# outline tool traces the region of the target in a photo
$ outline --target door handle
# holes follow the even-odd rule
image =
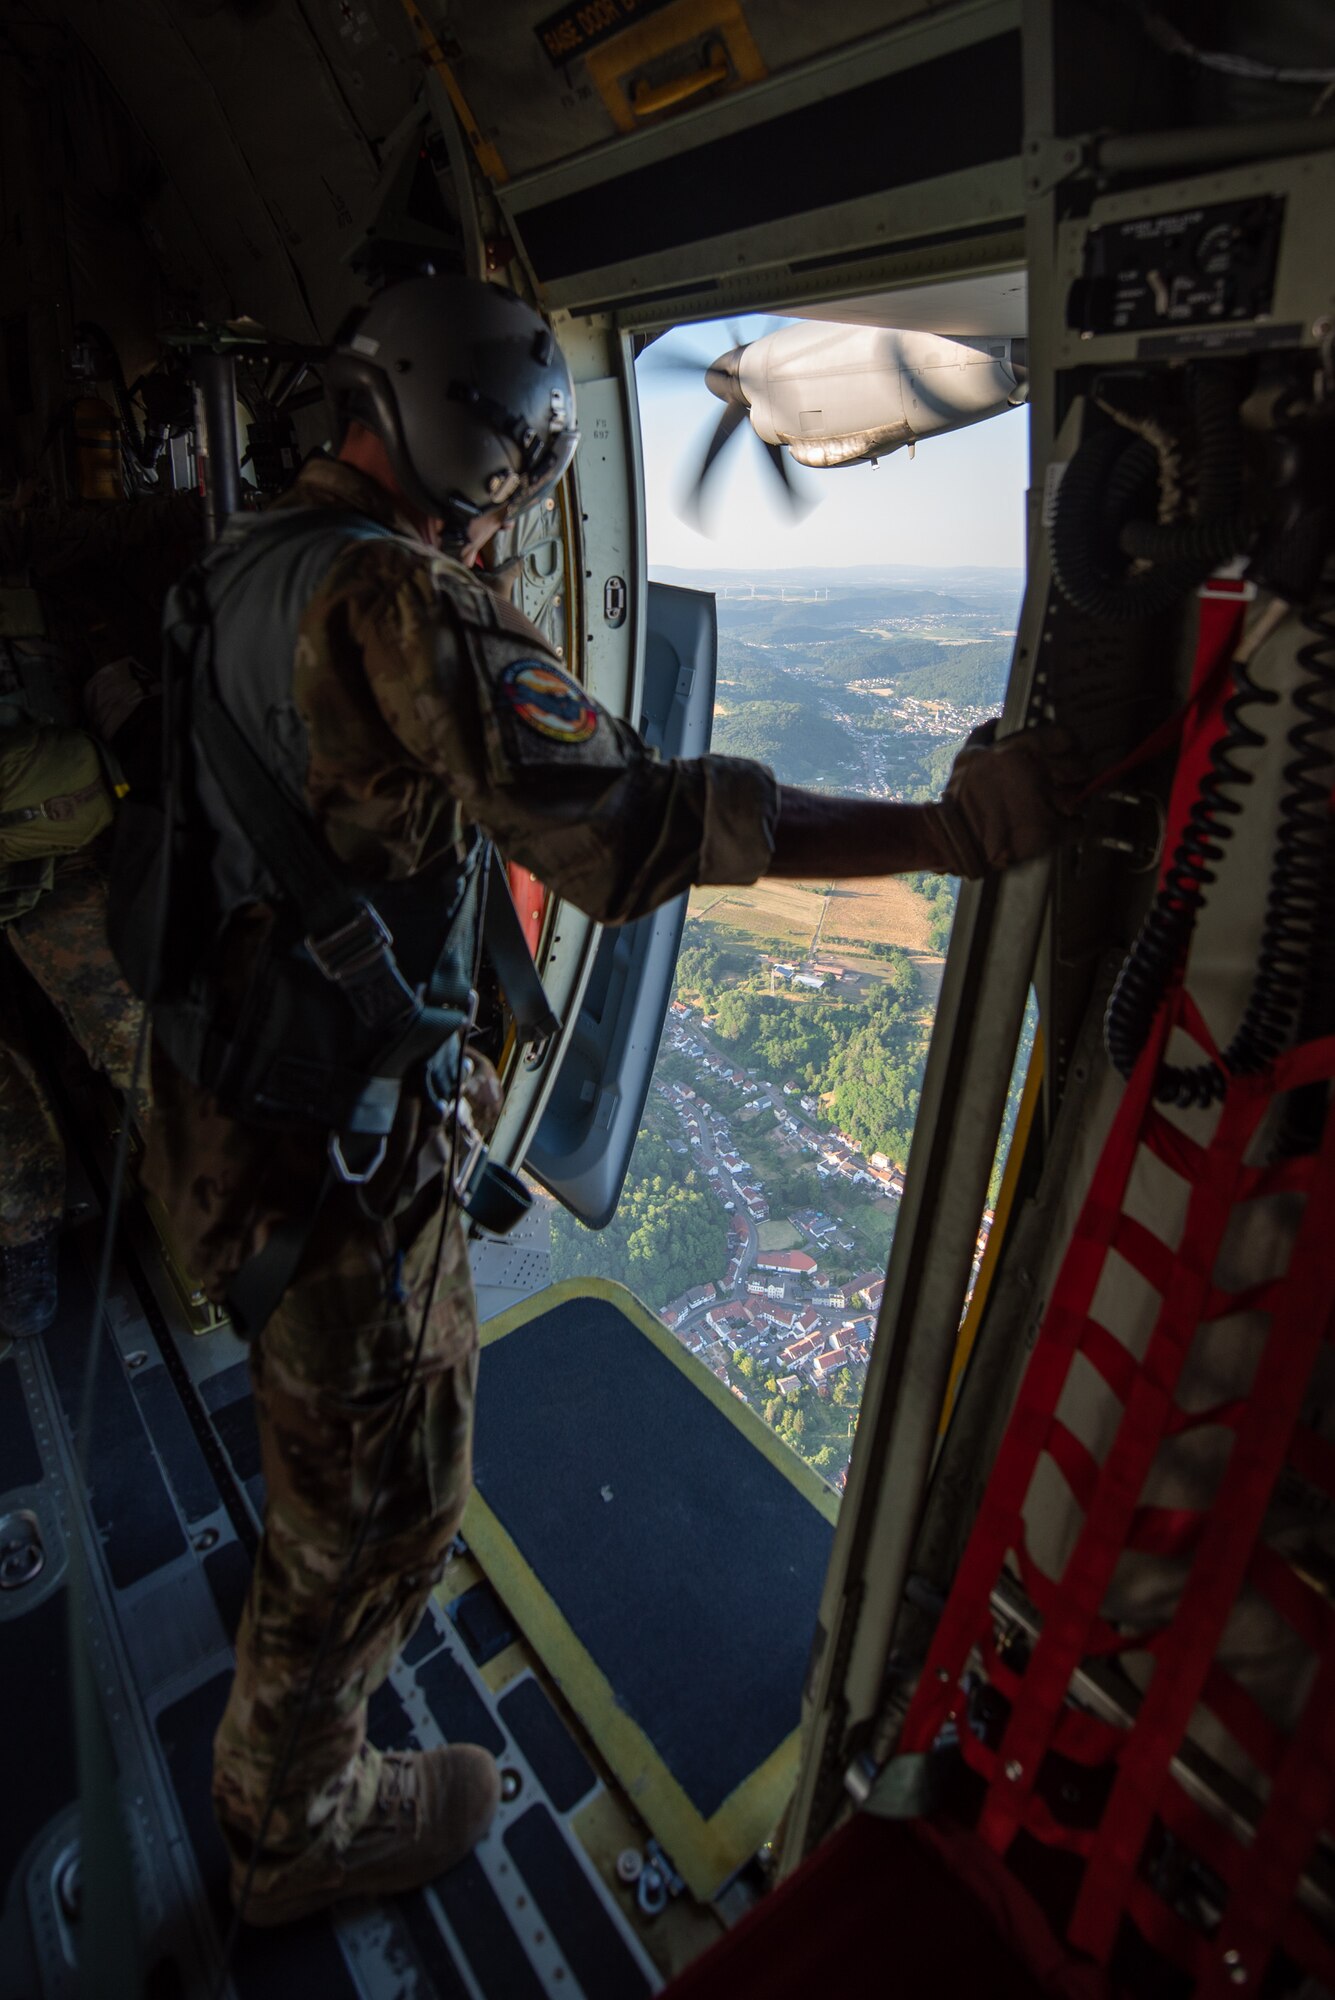
[[[703,66],[676,76],[659,85],[649,86],[642,80],[633,86],[630,96],[631,107],[637,118],[651,116],[686,101],[714,85],[727,81],[731,73],[727,51],[715,42],[705,49]]]

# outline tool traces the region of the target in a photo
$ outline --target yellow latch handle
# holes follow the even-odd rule
[[[681,75],[655,87],[637,85],[630,100],[633,111],[639,117],[649,116],[669,108],[692,97],[712,85],[726,81],[730,73],[726,55],[715,54],[707,67]]]

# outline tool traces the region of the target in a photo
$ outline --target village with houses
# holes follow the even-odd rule
[[[881,1153],[865,1158],[850,1139],[821,1127],[820,1104],[793,1080],[775,1079],[739,1066],[713,1044],[698,1011],[677,1000],[669,1016],[664,1046],[691,1065],[696,1084],[659,1074],[653,1088],[680,1128],[672,1149],[689,1158],[728,1218],[728,1263],[721,1274],[691,1287],[660,1311],[662,1322],[692,1355],[785,1433],[785,1420],[805,1407],[828,1442],[815,1459],[824,1477],[841,1492],[884,1287],[884,1266],[859,1269],[859,1230],[845,1215],[853,1200],[896,1207],[903,1191],[902,1170]],[[812,1167],[826,1194],[825,1206],[776,1212],[762,1170],[747,1157],[746,1126],[764,1115],[784,1150]],[[980,1263],[993,1217],[985,1215],[976,1247]],[[806,1422],[802,1456],[809,1457],[810,1421]]]

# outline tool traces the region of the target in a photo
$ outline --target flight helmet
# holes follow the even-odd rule
[[[543,317],[514,293],[497,285],[455,274],[411,277],[387,288],[340,329],[324,377],[340,428],[355,418],[380,437],[403,495],[423,513],[443,520],[447,539],[463,540],[474,517],[499,505],[509,522],[545,497],[570,465],[578,441],[573,381],[560,347]]]

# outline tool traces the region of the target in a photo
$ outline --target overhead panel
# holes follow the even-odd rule
[[[485,144],[496,147],[509,177],[529,175],[602,145],[624,131],[649,128],[695,101],[745,90],[762,76],[786,73],[898,23],[940,12],[939,0],[834,0],[820,7],[808,0],[548,0],[515,0],[469,17],[437,0],[406,0],[436,33]],[[380,11],[387,0],[361,0]]]
[[[793,307],[794,316],[849,324],[926,332],[952,338],[989,335],[1016,338],[1027,334],[1027,275],[1023,267],[839,299],[837,306]]]
[[[745,22],[768,75],[712,95],[686,88],[671,104],[653,83],[636,99],[615,54],[649,46],[650,33],[686,23],[685,0],[674,0],[634,28],[602,41],[577,60],[586,85],[611,116],[594,83],[619,77],[621,127],[626,102],[651,100],[663,107],[643,129],[625,130],[567,159],[518,173],[501,128],[488,126],[482,80],[469,83],[469,102],[504,157],[508,178],[498,189],[499,205],[547,306],[575,311],[613,310],[626,326],[727,311],[737,306],[870,292],[885,283],[1012,266],[1022,257],[1020,37],[1013,0],[988,0],[920,15],[850,44],[825,48],[775,74],[764,32],[764,4],[744,8]],[[836,42],[848,10],[826,9],[826,41]],[[688,13],[700,33],[710,0]],[[566,143],[579,117],[567,109]]]

